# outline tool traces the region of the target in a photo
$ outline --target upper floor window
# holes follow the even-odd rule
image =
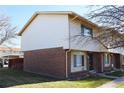
[[[81,26],[81,35],[86,36],[88,36],[92,37],[93,36],[92,31],[93,30],[89,28],[82,25]]]

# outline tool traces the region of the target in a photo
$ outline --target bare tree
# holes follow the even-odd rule
[[[96,22],[102,25],[102,26],[111,27],[120,32],[124,32],[124,28],[121,27],[124,27],[124,6],[115,6],[111,5],[109,6],[105,6],[99,7],[99,8],[94,10],[90,12],[90,18],[95,20],[95,22]]]
[[[10,22],[10,18],[4,15],[1,15],[0,18],[0,46],[7,42],[10,44],[11,43],[12,44],[11,40],[14,38],[16,38],[16,27],[13,27]]]
[[[100,28],[99,34],[95,37],[94,38],[96,39],[107,48],[112,48],[123,47],[124,45],[124,6],[116,6],[110,5],[108,6],[95,6],[96,9],[90,12],[89,17],[91,19],[98,24],[99,24]],[[97,7],[99,8],[96,8]]]
[[[120,47],[124,47],[124,6],[116,6],[112,5],[108,5],[106,6],[89,6],[86,8],[90,8],[90,13],[87,14],[89,18],[90,21],[91,19],[94,23],[98,24],[98,30],[99,30],[97,34],[98,35],[94,35],[93,38],[90,38],[83,36],[83,38],[81,33],[76,34],[78,35],[71,36],[72,43],[73,42],[77,41],[76,42],[76,44],[78,44],[82,46],[82,47],[86,45],[83,43],[88,43],[86,42],[91,41],[91,39],[99,41],[102,45],[108,49],[112,49]],[[94,10],[91,10],[92,9]]]

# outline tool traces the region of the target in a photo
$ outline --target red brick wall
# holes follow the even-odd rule
[[[66,62],[65,64],[66,60],[66,53],[64,49],[62,48],[51,48],[47,49],[43,49],[30,51],[24,52],[24,70],[30,72],[36,73],[38,74],[45,75],[58,78],[65,78],[66,76]]]
[[[14,69],[23,70],[23,58],[18,58],[14,59],[9,59],[9,66],[7,66],[11,69]]]

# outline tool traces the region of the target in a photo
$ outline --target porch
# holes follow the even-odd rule
[[[92,52],[82,51],[84,52],[78,51],[72,51],[71,54],[71,73],[82,72],[82,71],[85,72],[87,71],[99,73],[106,72],[114,70],[117,70],[122,68],[122,63],[121,56],[122,55],[113,53],[97,52]]]

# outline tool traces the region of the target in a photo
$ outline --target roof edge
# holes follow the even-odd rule
[[[41,14],[64,14],[73,15],[77,16],[83,20],[86,21],[96,27],[97,27],[99,26],[85,18],[78,14],[74,12],[70,11],[41,11],[43,12],[38,11],[36,12],[35,12],[25,25],[23,27],[19,33],[18,32],[18,36],[21,36],[22,34],[25,30],[36,17]]]
[[[24,31],[30,24],[36,17],[36,16],[40,14],[36,13],[38,12],[34,13],[30,19],[28,21],[23,27],[19,33],[18,32],[18,36],[21,36]]]

